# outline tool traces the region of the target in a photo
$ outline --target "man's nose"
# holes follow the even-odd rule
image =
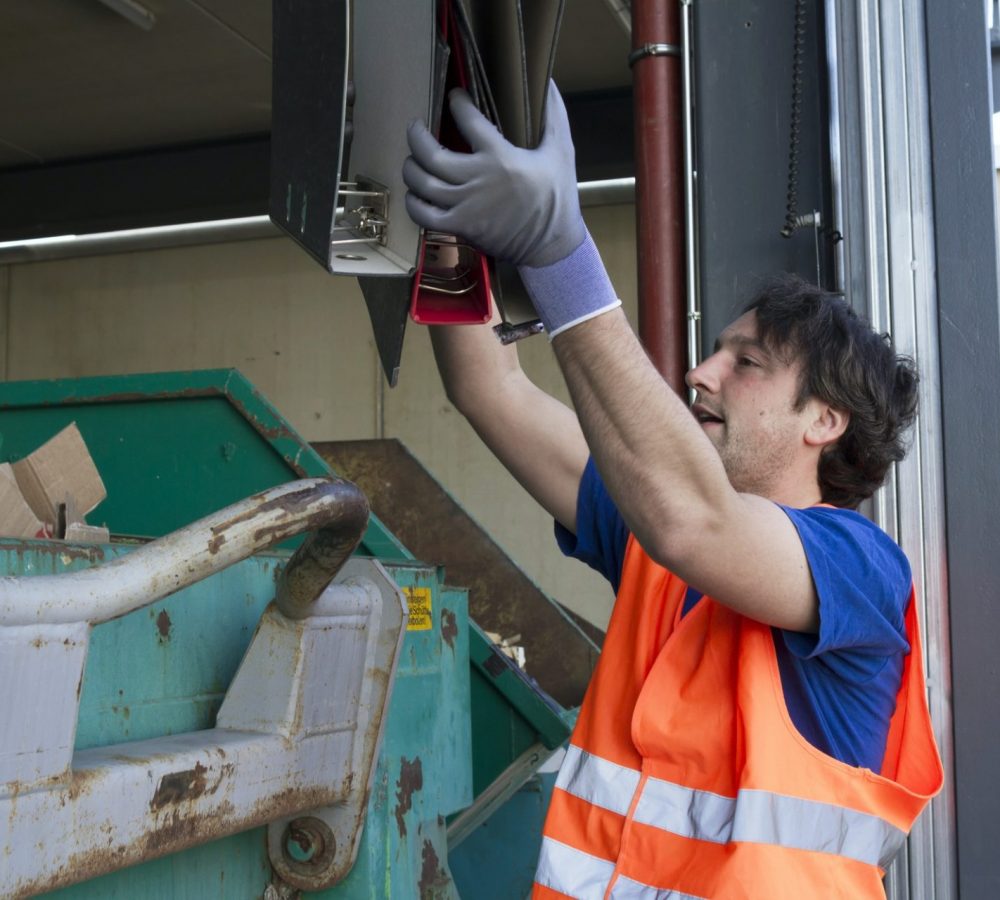
[[[719,390],[720,376],[720,368],[718,354],[712,354],[688,372],[685,377],[686,384],[691,389],[700,393],[715,393]]]

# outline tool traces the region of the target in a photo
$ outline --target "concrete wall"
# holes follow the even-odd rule
[[[605,626],[613,598],[606,582],[583,565],[563,559],[553,543],[551,522],[484,448],[444,396],[424,328],[409,324],[398,387],[385,387],[362,297],[354,280],[329,276],[289,240],[278,238],[190,248],[180,248],[0,267],[0,372],[5,381],[226,367],[240,368],[309,441],[398,437],[544,590],[595,624]],[[586,217],[630,316],[635,322],[634,206],[588,208]],[[567,393],[544,336],[521,343],[521,359],[527,371],[542,386],[567,401]]]

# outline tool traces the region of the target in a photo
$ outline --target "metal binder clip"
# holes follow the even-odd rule
[[[350,202],[345,199],[342,216],[336,222],[333,232],[348,232],[355,236],[348,238],[339,238],[331,240],[331,246],[362,243],[374,241],[385,247],[387,240],[389,193],[388,188],[376,181],[359,178],[354,182],[340,182],[338,193],[341,198],[357,198]]]
[[[477,249],[452,235],[426,232],[424,238],[418,269],[413,284],[410,313],[414,321],[423,324],[483,323],[490,319],[492,308],[489,287],[489,276],[485,258]]]
[[[477,283],[475,266],[477,259],[476,251],[472,246],[451,235],[427,233],[425,239],[421,285],[424,290],[451,296],[463,296],[476,288]]]

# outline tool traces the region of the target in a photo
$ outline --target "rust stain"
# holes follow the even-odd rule
[[[257,529],[252,534],[253,540],[259,542],[266,541],[273,543],[297,533],[308,531],[314,531],[330,524],[330,514],[326,511],[317,511],[304,519],[290,520],[284,520],[273,525]]]
[[[454,642],[458,632],[456,616],[454,612],[443,607],[441,617],[441,633],[444,640],[454,652]]]
[[[158,823],[156,828],[146,833],[141,840],[137,849],[141,852],[141,860],[166,854],[182,847],[192,846],[196,841],[191,840],[192,833],[199,826],[203,833],[207,832],[214,837],[221,837],[230,831],[222,824],[233,815],[233,806],[227,801],[219,804],[218,808],[204,815],[191,816],[177,808],[171,809]]]
[[[450,882],[449,878],[443,869],[433,844],[429,839],[424,839],[422,847],[422,864],[421,873],[418,885],[420,900],[433,900],[446,896]]]
[[[89,848],[68,857],[64,864],[14,883],[8,896],[14,900],[45,893],[158,857],[182,851],[226,836],[300,813],[303,809],[316,809],[344,800],[344,791],[350,789],[350,778],[343,784],[316,786],[289,785],[277,794],[260,800],[248,809],[236,810],[230,801],[223,799],[210,809],[194,811],[191,804],[167,805],[195,799],[199,781],[205,784],[204,795],[213,794],[225,778],[234,772],[233,763],[222,764],[218,779],[213,784],[209,770],[201,764],[186,772],[172,773],[161,779],[156,795],[162,805],[147,822],[148,830],[133,841],[122,842],[117,831],[101,827],[98,842],[81,833],[81,844]],[[62,790],[60,802],[69,801],[88,791],[106,776],[99,770],[77,770],[72,773],[69,785]],[[417,782],[406,789],[410,793],[423,785],[420,760],[406,764],[408,782]],[[350,824],[353,830],[361,826],[367,806],[368,792],[364,790],[358,811]],[[336,880],[347,875],[346,864],[324,874]],[[114,757],[130,764],[141,762],[139,758]],[[319,890],[323,885],[318,882],[307,889]]]
[[[183,801],[196,799],[204,794],[207,788],[206,774],[208,770],[205,766],[197,762],[195,768],[167,774],[161,777],[159,784],[150,804],[150,809],[156,813],[168,804],[177,804]]]
[[[214,555],[218,553],[221,547],[227,540],[226,533],[218,533],[207,543],[207,548],[210,553]]]
[[[166,610],[162,610],[156,618],[156,626],[162,641],[169,640],[172,623],[170,618]]]
[[[217,535],[227,531],[233,526],[266,514],[274,510],[281,511],[296,517],[308,509],[311,504],[320,500],[320,494],[325,493],[340,501],[339,508],[335,511],[319,512],[309,518],[310,527],[318,527],[340,519],[351,512],[350,507],[355,506],[362,508],[367,522],[367,501],[354,484],[339,478],[329,478],[318,488],[303,488],[255,505],[248,509],[212,527],[212,532]],[[252,501],[263,496],[263,492],[248,499]]]
[[[97,396],[77,397],[72,398],[73,404],[90,404],[136,402],[145,402],[163,399],[169,400],[177,398],[182,399],[223,395],[224,391],[216,386],[202,388],[186,388],[179,390],[145,392],[131,391],[115,392]],[[5,409],[8,404],[4,404]]]
[[[415,791],[421,790],[423,786],[422,767],[421,759],[417,756],[412,761],[407,761],[405,757],[401,757],[400,774],[397,783],[396,798],[397,802],[394,812],[400,837],[405,839],[407,832],[405,815],[412,807],[412,796]]]
[[[22,556],[26,551],[37,557],[47,557],[52,569],[53,574],[57,573],[56,561],[81,560],[91,563],[96,563],[104,560],[105,554],[103,547],[99,545],[76,545],[54,540],[44,541],[35,539],[29,544],[19,539],[3,538],[0,542],[0,551],[9,552]]]
[[[71,779],[67,789],[64,795],[71,801],[75,801],[80,796],[89,792],[94,782],[100,779],[100,775],[99,770],[75,770],[71,772]],[[64,805],[62,799],[60,804]]]
[[[212,533],[217,534],[226,531],[233,526],[245,521],[253,519],[275,509],[295,513],[307,507],[309,503],[317,499],[315,489],[303,488],[270,500],[256,503],[250,508],[212,527]],[[264,496],[265,492],[260,492],[247,499],[252,502]],[[338,480],[331,479],[330,484],[335,484]]]

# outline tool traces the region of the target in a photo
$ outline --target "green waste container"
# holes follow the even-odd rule
[[[469,617],[467,588],[447,586],[436,554],[415,554],[374,514],[357,553],[379,559],[420,613],[411,619],[403,644],[357,864],[342,883],[315,896],[412,898],[459,896],[451,868],[468,869],[469,860],[488,860],[508,897],[522,894],[537,854],[540,812],[517,846],[490,846],[491,827],[498,835],[541,781],[534,771],[568,736],[574,714],[573,689],[558,699],[505,658]],[[235,369],[0,384],[0,460],[12,461],[25,456],[71,421],[76,421],[108,489],[108,498],[88,516],[90,522],[107,525],[113,535],[159,537],[263,489],[298,478],[334,474],[331,467]],[[77,750],[209,728],[294,543],[250,558],[155,605],[94,628],[81,695]],[[282,886],[273,879],[262,828],[255,829],[63,888],[52,895],[70,898],[147,897],[280,898]],[[59,542],[0,540],[0,574],[61,572],[94,565],[129,551],[129,544],[70,547]]]

